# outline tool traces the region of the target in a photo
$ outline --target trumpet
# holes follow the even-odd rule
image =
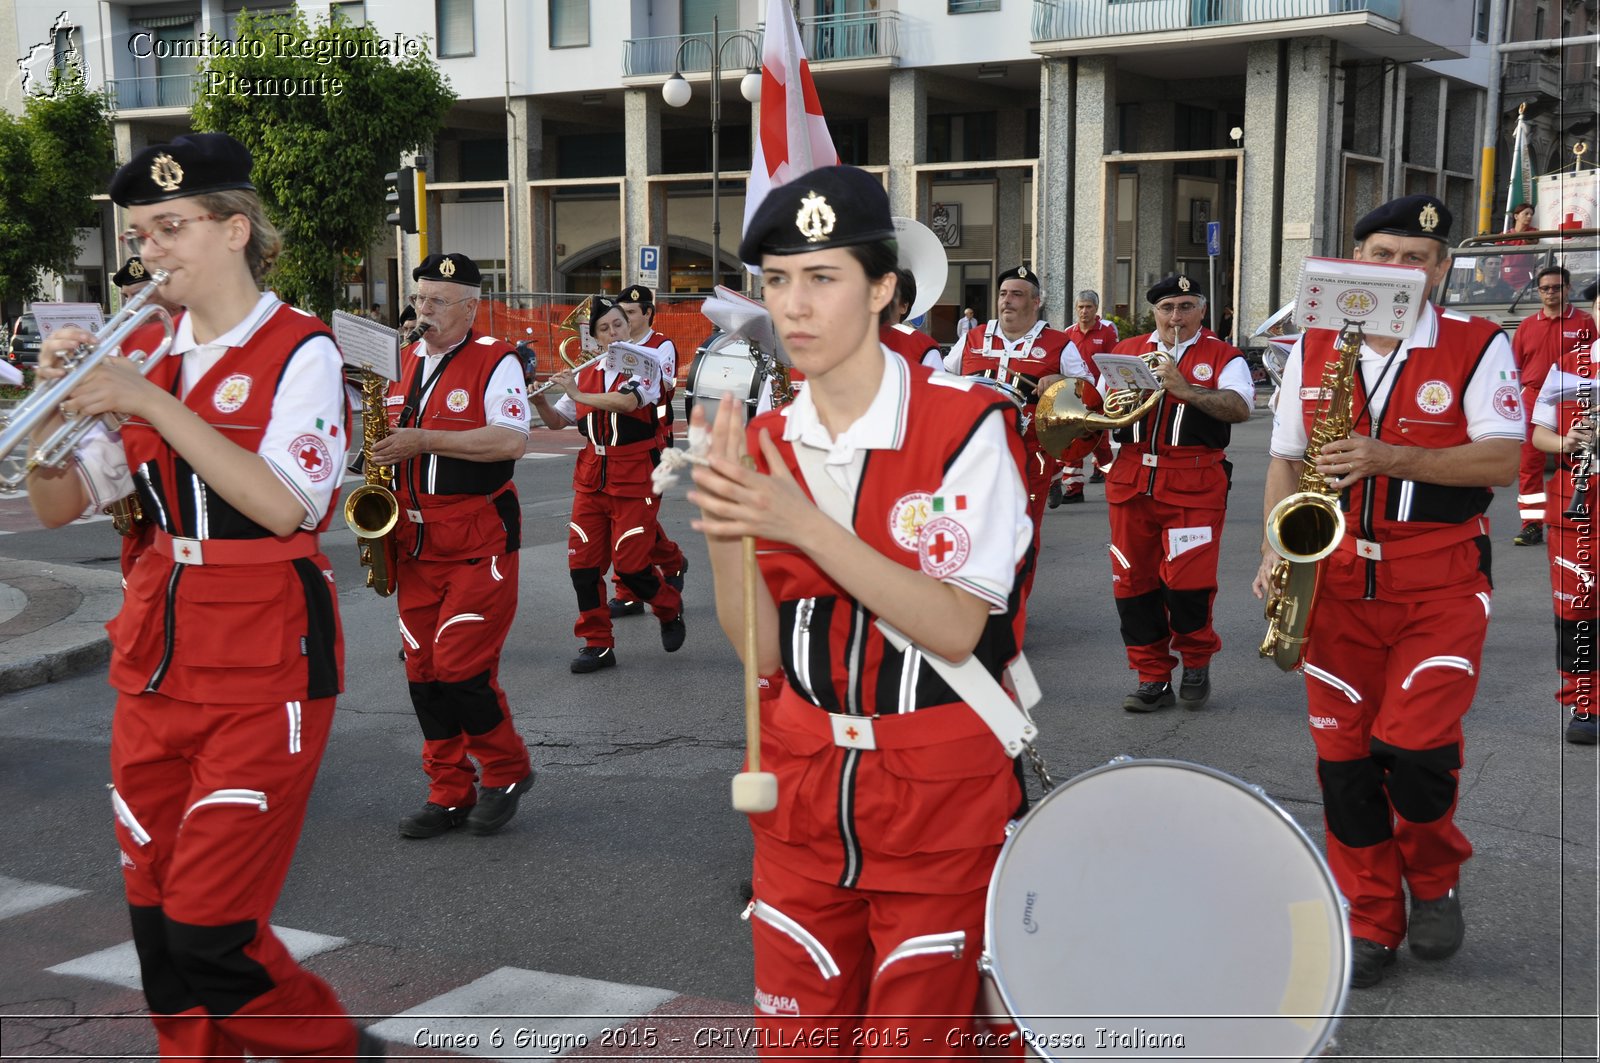
[[[45,385],[37,386],[24,402],[0,420],[0,458],[8,455],[51,417],[86,377],[136,330],[153,318],[161,324],[165,336],[151,352],[132,352],[126,355],[146,375],[172,348],[175,327],[166,308],[149,302],[168,278],[168,272],[158,269],[151,273],[151,283],[130,300],[93,337],[62,358],[68,374]],[[20,472],[9,470],[0,474],[0,493],[20,490],[31,472],[40,468],[62,468],[70,460],[77,446],[96,423],[97,418],[69,419],[23,462]],[[101,419],[113,430],[121,423],[110,413]]]

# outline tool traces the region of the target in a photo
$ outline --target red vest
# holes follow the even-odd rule
[[[923,359],[929,351],[939,352],[938,344],[927,334],[911,326],[902,324],[880,326],[880,343],[903,357],[913,365],[924,365]]]
[[[1569,305],[1562,316],[1554,319],[1546,317],[1542,311],[1522,320],[1513,336],[1513,349],[1519,373],[1521,387],[1532,395],[1537,394],[1549,370],[1571,352],[1590,349],[1595,341],[1595,322],[1591,316]]]
[[[1439,313],[1436,347],[1413,347],[1399,368],[1382,415],[1373,423],[1361,371],[1355,373],[1354,430],[1393,445],[1439,449],[1471,443],[1463,399],[1486,351],[1500,330],[1494,323],[1481,318]],[[1488,539],[1482,536],[1393,561],[1369,560],[1342,549],[1328,557],[1322,581],[1329,592],[1341,598],[1411,601],[1463,596],[1490,589]],[[1341,503],[1346,519],[1346,536],[1380,543],[1397,542],[1475,520],[1486,511],[1492,498],[1491,488],[1448,486],[1376,476],[1361,481],[1343,493]],[[1323,329],[1308,332],[1303,343],[1302,381],[1320,382],[1334,354],[1335,331]],[[1315,419],[1317,403],[1304,402],[1302,408],[1308,434]],[[1507,380],[1508,399],[1516,400],[1516,386]]]
[[[1591,342],[1563,352],[1553,369],[1564,386],[1562,396],[1557,406],[1556,425],[1561,434],[1593,417],[1600,402],[1600,389],[1597,385],[1597,352]],[[1549,523],[1576,530],[1581,524],[1591,527],[1594,514],[1600,510],[1600,476],[1590,479],[1586,497],[1590,519],[1583,522],[1564,518],[1576,489],[1578,468],[1575,454],[1557,455],[1557,467],[1548,480],[1544,520]]]
[[[1146,417],[1112,434],[1124,447],[1107,474],[1107,502],[1121,503],[1140,493],[1179,505],[1220,508],[1225,505],[1229,482],[1222,452],[1231,439],[1231,426],[1188,404],[1164,397]],[[1187,381],[1195,386],[1216,390],[1225,366],[1244,355],[1206,329],[1184,352],[1178,366]],[[1119,342],[1112,353],[1140,356],[1153,348],[1154,333]]]
[[[516,461],[476,462],[424,452],[404,462],[395,471],[395,493],[400,506],[400,521],[395,530],[396,542],[405,555],[426,560],[459,560],[508,554],[520,549],[520,507],[512,480]],[[415,344],[402,354],[402,378],[390,385],[387,399],[390,427],[415,427],[430,431],[461,432],[484,427],[489,423],[483,400],[492,375],[504,358],[518,359],[514,347],[504,341],[470,333],[450,354],[418,411],[408,409],[408,403],[426,381],[419,379],[425,363]]]
[[[1098,354],[1112,352],[1120,340],[1115,325],[1098,318],[1096,325],[1088,331],[1083,330],[1076,322],[1065,331],[1091,369],[1095,369],[1094,356]]]
[[[577,403],[577,428],[589,440],[578,456],[574,471],[574,486],[579,491],[602,492],[620,497],[643,498],[652,493],[651,474],[659,455],[656,408],[647,404],[627,413],[616,413]],[[622,393],[632,378],[619,372],[611,388],[606,388],[603,362],[579,372],[576,383],[581,393]]]
[[[331,697],[343,688],[343,644],[329,561],[318,552],[317,533],[327,527],[335,507],[330,506],[314,531],[298,531],[278,538],[236,510],[207,484],[147,422],[132,418],[123,428],[124,447],[146,517],[167,534],[206,541],[260,541],[261,547],[301,552],[295,559],[242,564],[181,565],[151,548],[141,551],[128,576],[123,608],[107,626],[113,648],[109,682],[125,694],[153,690],[183,701],[237,704]],[[278,383],[292,355],[310,338],[330,334],[317,318],[283,304],[257,327],[244,347],[231,350],[190,390],[183,403],[229,440],[252,454],[258,450],[271,417]],[[146,379],[176,395],[181,378],[182,357],[168,357],[151,369]],[[301,464],[310,470],[321,448],[310,444]],[[340,475],[332,454],[321,454],[329,475]],[[128,348],[149,349],[131,339]]]
[[[1005,369],[1001,367],[1004,339],[996,322],[971,329],[962,348],[960,375],[988,377],[1001,380],[1022,390],[1027,404],[1025,412],[1031,416],[1037,401],[1036,389],[1039,378],[1060,373],[1061,356],[1070,340],[1065,332],[1047,326],[1040,329],[1021,351],[1005,359]],[[989,338],[989,329],[993,325],[996,335],[992,343]]]
[[[676,388],[676,347],[672,340],[663,333],[653,330],[640,345],[648,348],[657,349],[670,345],[673,351],[673,365],[664,367],[661,382],[661,398],[657,407],[658,415],[657,438],[662,447],[670,447],[675,419],[672,403]]]

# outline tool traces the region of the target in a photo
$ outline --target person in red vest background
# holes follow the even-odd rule
[[[1111,352],[1120,340],[1115,324],[1099,316],[1100,300],[1097,291],[1085,289],[1077,293],[1074,324],[1065,331],[1092,373],[1095,355]],[[1111,433],[1102,433],[1094,453],[1081,464],[1063,464],[1062,479],[1051,488],[1050,508],[1063,503],[1079,503],[1083,501],[1083,492],[1086,481],[1085,470],[1093,466],[1096,470],[1087,482],[1102,482],[1104,478],[1102,470],[1111,464],[1113,455]]]
[[[1544,381],[1550,369],[1577,348],[1592,349],[1594,324],[1587,313],[1569,304],[1570,272],[1559,265],[1543,266],[1536,278],[1541,309],[1521,322],[1511,338],[1525,416],[1531,418]],[[1528,546],[1541,544],[1546,511],[1545,452],[1535,445],[1531,437],[1524,443],[1520,468],[1517,503],[1522,526],[1513,543]]]

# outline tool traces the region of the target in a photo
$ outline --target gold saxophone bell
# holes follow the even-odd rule
[[[367,571],[367,585],[384,597],[392,595],[396,589],[395,574],[391,569],[389,536],[398,522],[399,508],[397,499],[387,485],[394,471],[371,460],[373,446],[389,434],[385,400],[387,381],[380,375],[367,370],[363,379],[363,449],[366,482],[345,496],[343,508],[344,519],[359,541],[359,562]]]
[[[567,366],[575,371],[585,362],[585,345],[582,331],[579,326],[589,316],[592,303],[592,296],[587,296],[558,324],[558,331],[572,333],[560,341],[558,348],[558,355]],[[569,346],[576,344],[576,353],[569,353]]]

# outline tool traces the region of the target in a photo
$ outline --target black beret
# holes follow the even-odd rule
[[[1353,234],[1356,241],[1360,242],[1373,233],[1383,233],[1406,237],[1424,237],[1448,243],[1453,216],[1442,200],[1431,195],[1417,194],[1395,199],[1381,205],[1362,217],[1354,226]]]
[[[621,303],[634,303],[643,306],[651,306],[654,300],[653,291],[647,287],[635,284],[627,288],[614,301]]]
[[[415,307],[408,302],[402,311],[397,321],[397,327],[402,329],[407,325],[415,321],[417,317],[417,312]]]
[[[590,304],[589,323],[591,329],[606,314],[613,310],[617,309],[620,300],[601,295],[593,296]]]
[[[1177,296],[1193,296],[1204,297],[1205,293],[1202,286],[1196,281],[1185,274],[1175,273],[1164,277],[1149,289],[1146,294],[1148,302],[1153,305],[1166,298]]]
[[[833,166],[816,169],[785,185],[770,190],[754,215],[739,244],[740,261],[759,266],[763,254],[789,255],[895,239],[895,233],[887,195],[879,178],[852,166]]]
[[[250,178],[252,157],[248,149],[228,135],[219,133],[200,133],[179,136],[170,143],[147,146],[116,171],[110,183],[109,194],[114,203],[124,207],[150,204],[212,192],[237,189],[255,190]]]
[[[1579,301],[1586,304],[1592,304],[1600,294],[1600,280],[1592,282],[1583,289],[1579,294]]]
[[[146,282],[151,279],[147,269],[139,256],[130,256],[110,280],[113,286],[120,288]]]
[[[1029,282],[1037,291],[1041,286],[1040,278],[1038,274],[1023,264],[999,274],[996,282],[997,290],[1002,283],[1009,279],[1019,279]]]
[[[480,286],[481,276],[479,268],[472,259],[459,253],[441,254],[436,253],[428,255],[412,272],[413,281],[429,280],[460,284],[476,288]]]

